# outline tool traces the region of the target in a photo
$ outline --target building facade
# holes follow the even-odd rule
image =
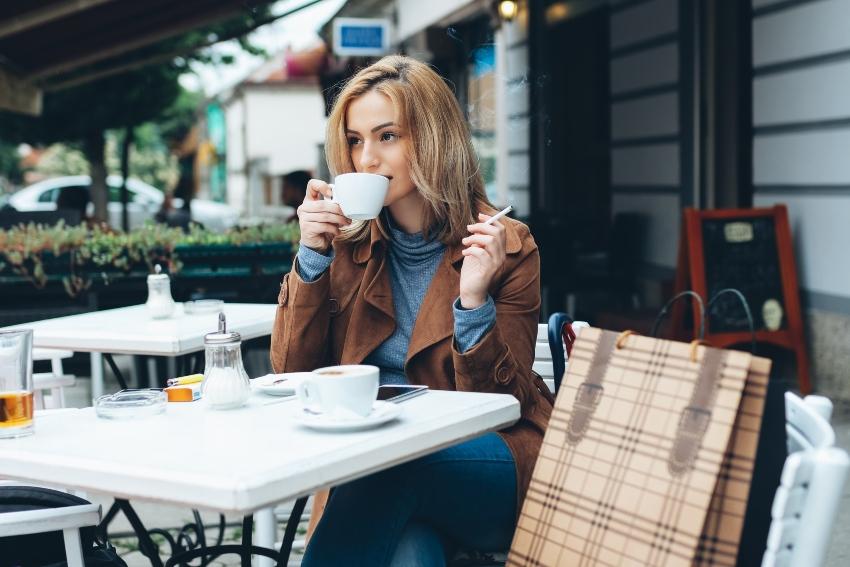
[[[324,140],[326,120],[324,103],[316,76],[300,77],[289,77],[286,72],[283,53],[272,59],[218,99],[224,116],[226,146],[224,161],[226,168],[226,202],[247,216],[256,218],[288,216],[292,211],[283,209],[281,198],[281,175],[296,170],[316,171],[319,166],[320,147]]]
[[[492,199],[499,204],[514,204],[519,217],[527,221],[541,248],[545,313],[567,308],[600,324],[630,324],[617,314],[634,311],[636,324],[647,323],[673,290],[683,209],[746,208],[785,203],[789,210],[815,386],[828,395],[850,399],[850,382],[845,377],[850,361],[850,268],[844,249],[850,244],[850,161],[845,158],[850,142],[850,3],[846,0],[751,0],[739,2],[702,2],[698,0],[542,0],[518,2],[519,12],[511,22],[498,20],[491,1],[349,1],[339,15],[391,18],[395,24],[394,49],[432,63],[452,83],[469,121]],[[628,302],[614,301],[625,292]]]

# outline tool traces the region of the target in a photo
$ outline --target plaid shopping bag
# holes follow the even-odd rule
[[[584,330],[575,344],[523,506],[507,564],[517,566],[664,565],[735,565],[761,424],[770,361],[742,352],[632,335],[628,337],[590,327]]]

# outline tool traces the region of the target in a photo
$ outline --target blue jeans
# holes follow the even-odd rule
[[[516,474],[513,456],[500,436],[492,433],[335,488],[332,492],[323,516],[311,539],[302,563],[303,567],[328,566],[442,566],[455,547],[484,551],[507,550],[510,546],[516,519]]]

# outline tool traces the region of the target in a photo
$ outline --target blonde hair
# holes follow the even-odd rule
[[[326,155],[330,172],[334,176],[355,170],[348,143],[345,119],[351,101],[373,90],[390,99],[410,140],[408,160],[410,176],[426,203],[423,214],[423,225],[425,234],[446,244],[457,244],[468,233],[466,226],[477,221],[476,213],[483,208],[492,206],[487,199],[477,157],[471,142],[467,123],[453,94],[441,77],[426,64],[405,56],[393,55],[384,58],[358,72],[343,88],[336,99],[327,123],[326,140]],[[369,221],[354,223],[338,238],[355,242],[366,239],[370,232]],[[385,227],[376,219],[383,235],[388,236]]]

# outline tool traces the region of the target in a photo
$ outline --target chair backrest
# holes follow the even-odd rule
[[[560,336],[562,328],[561,320],[556,320],[553,324],[553,317],[558,314],[553,314],[548,324],[539,324],[535,348],[535,357],[532,369],[542,377],[552,393],[555,394],[566,369],[566,362],[569,355],[563,341],[555,343],[554,348],[550,340],[550,330],[556,325]],[[573,341],[582,328],[590,326],[586,321],[572,321],[570,318],[567,330]],[[565,314],[560,314],[568,318]]]
[[[28,564],[34,561],[40,564],[61,559],[61,550],[58,554],[55,549],[59,544],[64,547],[66,561],[69,567],[84,567],[83,548],[91,548],[94,535],[94,529],[100,521],[100,506],[89,502],[70,494],[42,487],[0,481],[0,555],[5,559],[22,561]],[[52,532],[61,532],[63,537],[58,541],[52,536]],[[87,533],[81,534],[83,527]]]
[[[831,413],[832,404],[828,399],[822,396],[807,396],[805,400],[790,392],[785,394],[786,420],[786,428],[789,453],[815,448],[824,448],[833,446],[835,441],[835,434],[828,420]],[[824,411],[824,407],[830,408]]]
[[[33,385],[35,393],[34,397],[36,409],[56,409],[65,407],[64,387],[69,387],[75,385],[75,376],[64,373],[62,359],[73,357],[73,352],[69,351],[53,349],[33,348],[33,361],[51,361],[51,372],[33,373]],[[49,391],[49,398],[45,400],[44,391]]]
[[[763,567],[804,565],[818,567],[823,563],[833,526],[842,498],[843,489],[850,467],[850,458],[845,451],[834,447],[834,432],[823,414],[825,405],[822,398],[813,396],[804,400],[792,393],[786,393],[786,427],[790,454],[784,464],[780,485],[775,496],[771,512],[772,522],[762,563]]]

